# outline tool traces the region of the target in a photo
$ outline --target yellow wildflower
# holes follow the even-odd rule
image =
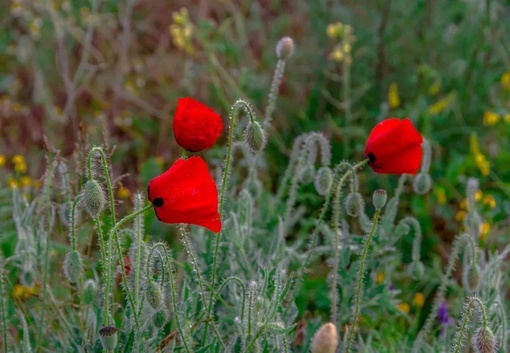
[[[465,218],[467,214],[466,211],[462,210],[460,210],[456,213],[455,218],[457,222],[461,222]]]
[[[490,163],[485,157],[485,156],[480,153],[475,155],[475,160],[476,164],[480,171],[481,171],[482,175],[487,176],[490,174]]]
[[[342,62],[344,58],[344,54],[340,47],[336,47],[328,56],[330,60],[337,62]]]
[[[122,185],[121,185],[117,191],[117,196],[121,199],[126,199],[130,198],[131,194],[130,190]]]
[[[337,23],[332,23],[327,26],[326,32],[328,37],[332,39],[334,39],[339,38],[342,32],[343,28],[343,24],[340,22],[335,22]]]
[[[483,197],[483,202],[484,204],[489,206],[492,210],[493,209],[496,207],[496,202],[493,196],[491,195],[485,195],[484,199]]]
[[[456,99],[456,97],[455,93],[451,93],[446,96],[440,99],[435,103],[433,105],[429,106],[428,110],[430,114],[438,114],[453,104]]]
[[[467,198],[465,198],[460,202],[459,207],[464,210],[467,209]]]
[[[5,166],[7,159],[7,158],[4,154],[0,154],[0,167],[1,169],[4,165]]]
[[[501,117],[500,115],[491,111],[486,111],[483,116],[483,124],[487,126],[492,126],[498,123]]]
[[[12,297],[16,300],[21,301],[25,301],[29,299],[34,296],[36,296],[39,294],[39,290],[38,286],[36,286],[28,287],[20,284],[16,284],[13,289],[12,293]]]
[[[388,102],[390,109],[394,109],[400,106],[400,99],[398,89],[398,85],[395,83],[391,83],[389,87],[388,96]]]
[[[437,95],[440,91],[441,86],[441,82],[440,80],[436,80],[430,87],[428,92],[430,96],[431,95]]]
[[[410,309],[410,305],[408,303],[402,302],[404,303],[400,303],[397,305],[397,309],[406,314],[409,313]]]
[[[441,188],[437,188],[436,195],[437,200],[439,204],[443,205],[447,203],[447,199],[445,189]]]
[[[20,178],[19,182],[22,187],[27,187],[31,185],[31,178],[28,176],[24,176]]]
[[[483,196],[483,192],[481,190],[477,190],[475,194],[475,199],[476,201],[480,201],[481,200]]]
[[[193,27],[189,20],[188,12],[186,8],[182,8],[179,12],[172,12],[173,23],[169,27],[169,31],[172,38],[173,44],[178,48],[185,51],[189,54],[192,54],[194,50],[192,43]]]
[[[502,75],[500,81],[502,88],[506,90],[510,90],[510,71],[505,71]]]
[[[480,239],[483,241],[485,241],[491,229],[491,227],[489,223],[485,222],[480,225]]]
[[[11,190],[18,187],[18,182],[13,178],[9,178],[7,182],[8,186]]]
[[[419,292],[420,293],[416,293],[413,299],[413,303],[416,307],[420,308],[423,307],[423,306],[425,302],[425,297],[423,293]]]
[[[26,173],[27,169],[27,164],[25,158],[21,155],[17,154],[12,157],[12,163],[14,164],[14,168],[17,173],[22,173],[20,174]]]
[[[377,272],[376,277],[376,283],[379,285],[383,283],[385,278],[385,274],[382,272]]]

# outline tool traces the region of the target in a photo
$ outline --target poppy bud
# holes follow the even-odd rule
[[[419,172],[416,176],[413,181],[413,188],[416,193],[420,195],[423,195],[429,192],[431,188],[432,184],[432,180],[429,173]]]
[[[293,39],[287,36],[286,36],[282,38],[281,38],[277,44],[276,49],[276,51],[278,59],[282,60],[286,60],[290,58],[293,55],[295,47]]]
[[[314,185],[318,194],[322,196],[323,196],[327,195],[332,184],[333,180],[333,175],[332,170],[328,167],[324,166],[319,169],[316,174],[314,180]]]
[[[118,339],[117,330],[115,327],[109,326],[105,326],[99,331],[99,335],[101,343],[103,347],[106,351],[113,351],[115,348],[117,344]]]
[[[363,208],[364,210],[364,203],[362,195],[358,192],[352,192],[347,195],[345,202],[346,212],[349,216],[353,217],[357,217],[360,213]]]
[[[158,328],[163,328],[166,323],[168,322],[168,319],[165,311],[163,310],[158,310],[160,311],[156,312],[153,318],[154,325]]]
[[[466,275],[466,279],[468,288],[472,291],[476,291],[478,287],[480,280],[480,270],[478,266],[479,265],[474,264],[468,268]]]
[[[83,266],[82,259],[80,254],[77,250],[73,250],[67,253],[63,266],[63,270],[65,275],[71,283],[77,283],[81,275],[83,270]]]
[[[98,287],[96,282],[91,279],[89,279],[85,281],[84,285],[84,289],[83,293],[82,300],[84,304],[91,304],[95,299],[98,291]]]
[[[387,195],[386,190],[382,189],[377,189],[373,194],[373,205],[374,205],[376,209],[381,209],[385,206],[387,199]]]
[[[410,266],[409,269],[410,272],[413,278],[413,279],[418,280],[422,278],[424,274],[425,270],[424,264],[420,261],[419,260],[417,261],[413,261]]]
[[[105,207],[106,201],[104,193],[99,183],[96,180],[92,179],[86,182],[84,186],[83,191],[82,203],[84,207],[89,214],[93,218],[97,217],[102,211]]]
[[[244,142],[250,149],[254,153],[260,152],[265,146],[266,142],[266,134],[264,130],[260,124],[256,121],[250,121],[247,126],[244,132]]]
[[[148,281],[146,290],[147,300],[150,305],[153,309],[157,309],[161,306],[163,302],[163,298],[161,290],[157,284],[154,281],[150,280]]]
[[[338,345],[338,336],[336,326],[332,323],[326,323],[317,330],[312,339],[311,347],[310,349],[312,353],[334,353]]]
[[[300,180],[302,184],[307,184],[311,183],[314,179],[315,174],[315,170],[314,166],[310,164],[306,164],[299,172],[299,180]]]
[[[497,340],[493,333],[489,327],[484,328],[480,326],[475,333],[472,340],[472,346],[475,353],[495,353],[497,349]]]

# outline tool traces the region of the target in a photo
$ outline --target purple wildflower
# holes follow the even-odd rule
[[[444,338],[446,334],[447,327],[451,325],[452,323],[450,316],[449,318],[448,309],[445,301],[442,301],[438,309],[437,316],[438,319],[441,325],[441,338]]]

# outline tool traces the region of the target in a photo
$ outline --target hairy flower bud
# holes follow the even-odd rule
[[[152,308],[157,309],[162,305],[163,301],[162,291],[161,290],[159,286],[154,281],[150,280],[147,284],[146,293],[148,302]]]
[[[328,167],[324,166],[319,169],[315,175],[314,181],[314,185],[318,194],[322,196],[326,196],[328,193],[331,187],[333,180],[333,175],[332,170]]]
[[[98,292],[98,287],[97,283],[93,280],[89,279],[85,281],[84,285],[84,289],[82,295],[82,300],[84,304],[90,304],[94,302],[96,298],[96,296]]]
[[[472,339],[472,346],[475,353],[495,353],[497,350],[497,340],[493,333],[489,327],[484,328],[480,326],[475,333]]]
[[[335,353],[336,349],[338,345],[338,336],[337,332],[336,327],[333,323],[326,323],[319,328],[313,336],[311,345],[310,349],[312,353]]]
[[[260,152],[265,146],[267,141],[266,134],[262,126],[256,121],[250,121],[246,127],[244,134],[244,142],[250,149],[254,153]]]
[[[420,261],[413,261],[410,266],[409,269],[410,272],[413,278],[413,279],[417,280],[422,278],[424,274],[425,270],[424,264]]]
[[[99,332],[99,337],[104,350],[109,351],[113,351],[115,348],[117,344],[118,339],[117,330],[115,327],[109,326],[104,326]]]
[[[65,275],[71,283],[77,283],[82,273],[83,269],[83,264],[82,259],[80,253],[76,250],[72,250],[66,254],[66,257],[63,266],[63,270]]]
[[[286,36],[282,38],[281,38],[277,44],[276,49],[276,51],[278,59],[282,60],[286,60],[290,58],[293,55],[295,47],[293,39],[287,36]]]
[[[163,310],[159,310],[154,314],[153,319],[154,325],[159,328],[163,328],[168,321],[168,318],[166,312]]]
[[[387,198],[387,195],[386,190],[382,189],[377,189],[373,194],[373,204],[376,209],[381,209],[385,206]]]
[[[347,195],[345,202],[346,212],[349,216],[353,217],[357,217],[364,208],[364,203],[363,198],[361,194],[357,192],[352,192]]]
[[[307,184],[311,183],[314,179],[315,174],[315,170],[314,166],[310,164],[306,164],[299,172],[299,179],[302,184]]]
[[[84,207],[90,215],[93,218],[99,215],[105,207],[106,201],[104,193],[100,185],[96,180],[92,179],[93,180],[88,180],[84,186],[83,191],[82,203]]]
[[[420,174],[417,174],[413,181],[412,186],[413,184],[413,189],[417,194],[422,195],[423,195],[429,192],[432,186],[432,180],[430,174],[422,172],[418,173]]]
[[[477,291],[480,280],[480,271],[479,267],[475,264],[471,266],[470,266],[468,270],[467,271],[467,279],[466,277],[468,288],[472,291]]]

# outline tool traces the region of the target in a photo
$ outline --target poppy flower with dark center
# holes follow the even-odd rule
[[[187,97],[178,100],[173,122],[174,135],[178,144],[185,149],[191,152],[198,152],[211,147],[215,144],[223,128],[223,122],[220,116],[211,108],[191,98]]]
[[[397,118],[389,118],[377,124],[371,132],[368,138],[365,149],[365,155],[369,160],[369,165],[376,173],[389,174],[401,174],[405,173],[412,174],[416,174],[420,167],[423,153],[421,143],[422,145],[423,138],[408,118],[402,120]]]
[[[160,221],[173,224],[180,223],[199,225],[217,233],[221,230],[221,223],[220,216],[218,212],[218,193],[216,183],[212,178],[205,162],[199,157],[195,156],[187,159],[179,159],[164,173],[156,177],[149,182],[148,189],[148,196],[149,200],[153,205],[157,216]]]

